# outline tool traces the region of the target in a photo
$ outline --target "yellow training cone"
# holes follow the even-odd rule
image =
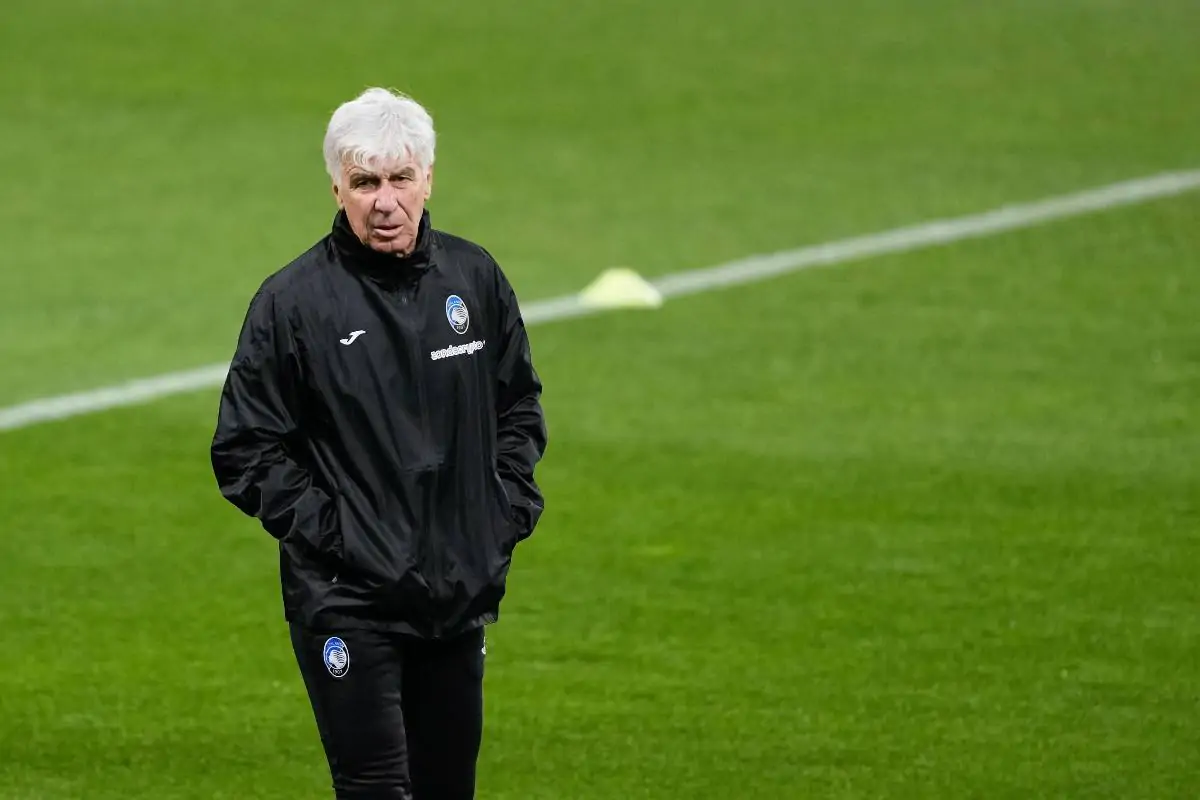
[[[605,271],[594,281],[580,293],[580,301],[585,307],[602,308],[657,308],[663,304],[663,296],[659,290],[633,270],[628,268],[613,268]]]

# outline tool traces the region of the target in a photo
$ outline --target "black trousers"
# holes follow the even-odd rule
[[[471,800],[474,796],[476,763],[481,743],[483,715],[484,630],[480,628],[450,640],[425,640],[404,635],[371,630],[315,631],[292,624],[291,637],[339,800],[354,798],[378,800]]]

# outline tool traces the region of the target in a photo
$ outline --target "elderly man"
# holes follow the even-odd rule
[[[220,492],[279,541],[283,603],[296,657],[309,695],[338,798],[471,799],[482,724],[484,625],[496,621],[514,546],[532,533],[544,506],[533,472],[547,445],[540,391],[516,297],[502,270],[483,247],[432,228],[425,206],[432,189],[435,137],[431,116],[412,99],[374,88],[336,109],[327,128],[323,152],[338,208],[330,234],[262,284],[250,304],[222,394],[211,457]]]

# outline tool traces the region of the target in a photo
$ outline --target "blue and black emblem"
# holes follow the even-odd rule
[[[456,295],[450,295],[446,301],[446,315],[449,322],[454,331],[459,334],[465,334],[469,327],[470,320],[470,316],[466,306],[462,299]]]
[[[323,659],[328,670],[334,678],[342,678],[348,673],[350,662],[348,649],[344,641],[337,637],[331,637],[326,642],[323,649]]]

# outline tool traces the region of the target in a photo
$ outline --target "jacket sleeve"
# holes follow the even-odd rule
[[[498,385],[496,395],[498,454],[497,470],[510,502],[514,519],[518,526],[518,539],[524,539],[531,535],[544,509],[544,499],[534,479],[534,471],[547,446],[547,433],[540,400],[542,385],[533,365],[528,337],[515,293],[501,271],[496,267],[501,321],[499,344]]]
[[[294,458],[300,429],[297,420],[299,372],[295,343],[288,324],[276,314],[275,299],[266,289],[261,289],[250,305],[220,399],[217,426],[211,448],[211,461],[221,494],[246,515],[258,518],[266,531],[281,541],[298,543],[320,556],[333,557],[337,530],[336,505],[327,493],[314,484],[311,474]]]

